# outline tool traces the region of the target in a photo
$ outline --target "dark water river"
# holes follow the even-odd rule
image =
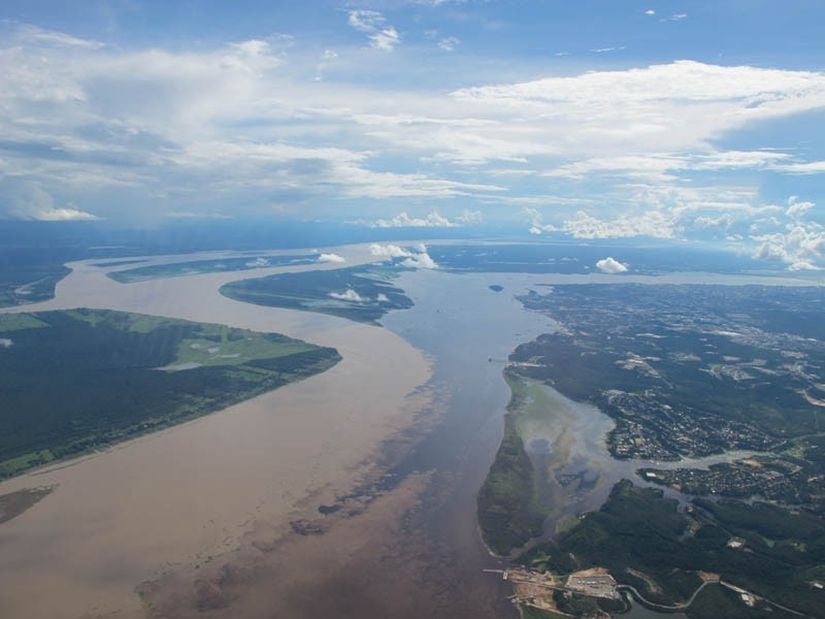
[[[502,372],[508,356],[516,346],[555,329],[555,322],[546,315],[525,309],[515,297],[549,278],[545,275],[507,274],[453,274],[435,271],[404,272],[397,282],[415,302],[413,309],[388,314],[382,323],[431,357],[434,369],[431,385],[441,417],[435,427],[396,472],[434,471],[434,483],[410,524],[409,543],[425,558],[446,588],[453,588],[448,607],[439,608],[438,616],[495,617],[516,616],[506,596],[509,592],[495,577],[481,571],[501,564],[486,551],[476,526],[476,497],[501,440],[505,410],[511,394]],[[614,460],[607,451],[605,439],[614,423],[596,407],[571,401],[549,387],[540,387],[543,391],[542,410],[547,416],[547,424],[535,430],[539,451],[552,448],[548,479],[557,504],[545,527],[550,536],[558,523],[601,506],[615,482],[625,477],[643,483],[634,473],[638,467],[654,464],[663,468],[678,466],[702,467],[743,455],[737,453],[675,463]],[[637,607],[629,617],[658,616]],[[554,480],[573,477],[579,483],[560,485]],[[489,289],[493,283],[504,287],[499,293]],[[532,453],[535,462],[546,455]]]

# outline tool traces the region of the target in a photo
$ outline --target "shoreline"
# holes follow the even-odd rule
[[[415,412],[425,408],[419,388],[429,380],[432,364],[418,350],[387,329],[307,313],[242,304],[222,297],[217,291],[221,283],[295,269],[277,268],[184,277],[122,285],[106,277],[103,270],[72,262],[73,271],[60,284],[52,301],[0,310],[28,312],[84,306],[144,313],[281,333],[338,349],[344,359],[328,371],[198,418],[119,443],[99,453],[92,453],[34,470],[0,483],[0,494],[35,485],[55,484],[53,494],[0,528],[4,543],[0,574],[6,585],[0,597],[0,615],[54,618],[120,612],[127,617],[142,617],[146,610],[134,587],[155,577],[233,550],[253,527],[281,528],[289,537],[291,522],[319,515],[317,509],[356,489],[366,478],[379,473],[371,463],[382,447],[416,422]],[[346,247],[347,265],[375,260],[362,248]],[[342,265],[317,264],[299,270],[338,267]],[[48,588],[48,600],[35,592]],[[41,540],[52,540],[45,550]],[[352,388],[369,384],[370,390]],[[106,565],[119,564],[114,572]]]

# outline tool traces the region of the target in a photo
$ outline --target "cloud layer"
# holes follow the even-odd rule
[[[825,108],[825,72],[706,63],[690,60],[554,74],[550,65],[540,79],[418,89],[400,79],[367,80],[364,71],[391,76],[416,59],[431,62],[383,12],[355,7],[341,14],[341,27],[361,39],[359,46],[315,46],[280,35],[191,48],[119,47],[35,26],[7,23],[0,30],[0,69],[5,79],[0,98],[0,210],[5,217],[53,220],[102,218],[227,217],[308,211],[368,222],[377,227],[456,227],[518,215],[508,206],[529,207],[528,227],[535,234],[562,233],[581,238],[709,236],[759,245],[760,255],[775,257],[786,247],[790,265],[819,261],[818,233],[824,218],[814,205],[823,198],[805,195],[798,201],[811,203],[804,222],[761,192],[764,177],[787,179],[785,185],[825,173],[825,160],[779,143],[735,148],[725,146],[725,136]],[[432,54],[455,57],[465,43],[434,31],[427,43]],[[661,19],[685,20],[681,13]]]

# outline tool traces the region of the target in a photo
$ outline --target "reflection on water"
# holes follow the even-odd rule
[[[314,506],[330,504],[337,486],[349,488],[352,473],[403,409],[401,397],[426,371],[419,355],[390,333],[327,316],[292,312],[234,302],[215,293],[218,286],[240,275],[225,273],[129,285],[117,284],[94,269],[81,267],[58,286],[58,299],[30,309],[88,306],[144,312],[260,330],[275,330],[339,348],[345,360],[325,374],[244,403],[227,412],[133,442],[92,458],[38,476],[41,482],[57,481],[61,487],[27,516],[7,524],[0,570],[7,588],[31,617],[77,616],[71,609],[87,607],[89,599],[114,610],[136,602],[133,585],[151,574],[158,562],[223,552],[253,510],[272,522],[288,516],[307,489],[324,489]],[[431,357],[434,368],[431,384],[439,414],[437,424],[396,471],[399,478],[409,471],[435,472],[422,504],[405,518],[403,535],[389,555],[425,566],[426,582],[414,579],[418,617],[513,617],[502,581],[480,571],[497,563],[481,544],[475,521],[476,497],[501,440],[502,418],[511,393],[501,373],[509,353],[517,346],[555,328],[546,315],[524,310],[514,296],[542,283],[562,283],[553,275],[465,274],[420,271],[404,273],[398,281],[416,303],[413,309],[387,315],[385,325]],[[617,462],[608,456],[603,439],[613,423],[595,408],[568,400],[547,387],[545,414],[557,427],[527,441],[533,458],[541,459],[546,489],[558,487],[556,520],[599,507],[615,479],[632,476],[640,462]],[[323,588],[324,597],[351,603],[357,592],[343,579],[337,589]],[[313,596],[326,583],[313,567],[308,576]],[[367,251],[341,250],[353,264],[370,258]],[[380,567],[381,544],[367,560]],[[10,490],[28,482],[23,478],[4,482]],[[331,557],[341,549],[324,547],[318,553]],[[371,530],[366,538],[380,541],[380,530]],[[35,604],[47,609],[39,615],[30,611]],[[505,287],[501,293],[489,290],[491,283]],[[382,588],[381,597],[398,595]],[[322,536],[309,542],[324,545]],[[37,595],[48,588],[50,597]],[[193,527],[192,513],[200,519]]]
[[[663,489],[666,496],[685,502],[685,497],[673,490],[646,481],[636,475],[636,470],[643,467],[655,467],[661,469],[689,468],[706,469],[711,465],[754,455],[752,451],[735,451],[699,458],[686,458],[679,461],[629,460],[614,460],[607,447],[606,436],[614,428],[614,422],[595,406],[570,400],[551,387],[532,383],[541,393],[540,411],[543,423],[528,423],[523,425],[529,454],[545,485],[543,496],[550,497],[554,504],[546,504],[551,513],[545,528],[551,536],[558,525],[568,519],[600,508],[607,498],[612,487],[622,479],[632,479],[634,483]],[[548,446],[538,452],[533,449],[534,445]]]
[[[417,303],[411,310],[391,313],[382,322],[425,353],[433,360],[434,370],[431,386],[443,408],[438,427],[426,436],[402,468],[408,470],[436,471],[436,481],[413,525],[439,550],[441,564],[459,572],[463,590],[467,594],[496,586],[490,577],[481,575],[481,568],[496,564],[481,543],[476,526],[476,496],[501,440],[503,416],[511,394],[502,372],[509,355],[517,345],[554,330],[555,324],[547,315],[526,310],[514,297],[548,280],[546,275],[504,274],[455,274],[421,271],[402,274],[397,283]],[[542,499],[553,505],[546,529],[551,535],[560,522],[601,507],[614,484],[624,477],[645,484],[634,472],[643,465],[670,468],[680,466],[703,467],[744,455],[737,453],[678,462],[620,461],[610,457],[605,439],[614,422],[594,406],[572,401],[548,386],[540,385],[542,423],[527,427],[526,446],[543,483]],[[636,606],[628,617],[653,617],[658,615]],[[498,605],[497,616],[512,612],[508,605]],[[505,287],[501,293],[489,290],[491,283]]]
[[[497,565],[481,542],[476,523],[476,495],[485,477],[500,442],[503,428],[502,419],[511,394],[502,374],[508,356],[517,345],[554,329],[552,320],[541,314],[525,310],[513,295],[523,293],[535,278],[516,274],[461,274],[418,271],[403,274],[397,282],[417,304],[411,309],[390,314],[383,319],[384,324],[427,354],[433,362],[432,388],[441,407],[438,426],[425,437],[404,466],[409,470],[436,470],[434,483],[411,527],[427,538],[430,556],[428,562],[454,585],[453,593],[457,616],[488,617],[515,617],[515,610],[505,598],[507,593],[500,580],[482,573],[482,568]],[[456,598],[490,598],[484,605],[460,605]],[[504,285],[504,292],[494,292],[487,287],[492,284]],[[474,614],[467,613],[465,608],[473,608]]]

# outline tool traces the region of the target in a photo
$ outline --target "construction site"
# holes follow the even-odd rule
[[[621,597],[615,580],[605,568],[593,568],[572,573],[565,576],[534,570],[524,567],[514,567],[502,570],[488,569],[484,572],[499,574],[512,584],[514,592],[511,598],[514,604],[532,607],[560,615],[566,615],[558,609],[554,593],[558,591],[565,595],[576,595],[620,601]]]

